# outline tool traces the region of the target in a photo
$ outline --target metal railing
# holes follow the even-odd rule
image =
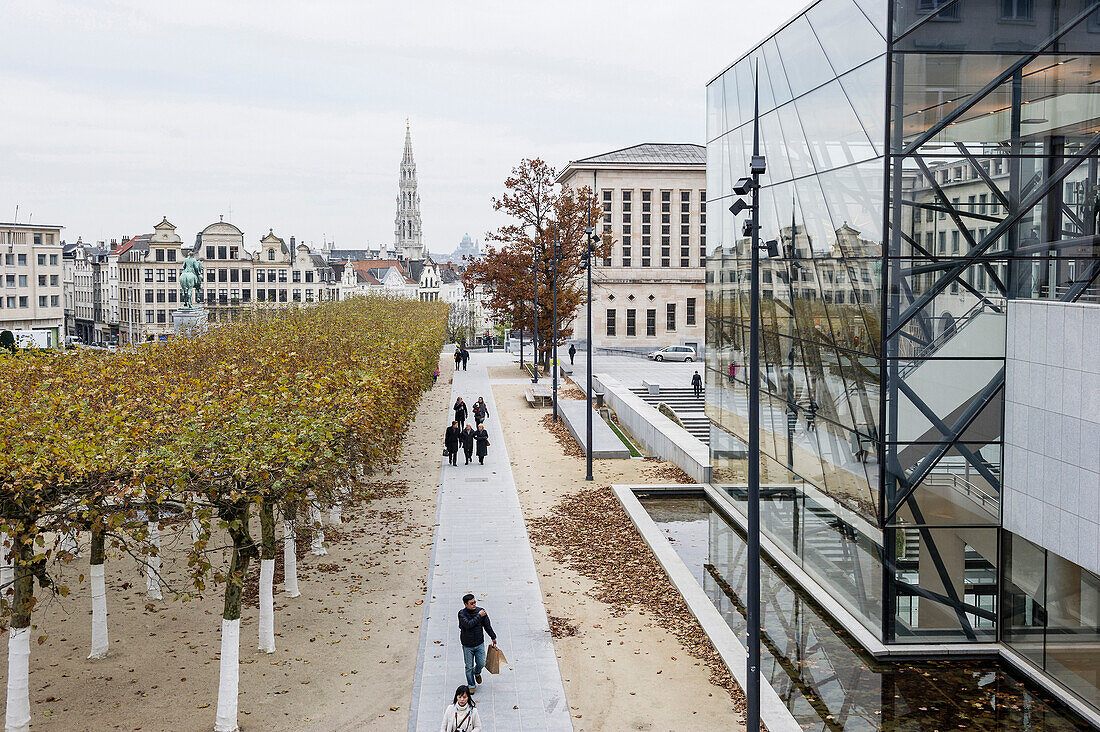
[[[905,377],[922,364],[927,358],[964,329],[966,325],[975,319],[981,314],[987,311],[1005,313],[1005,300],[995,301],[984,299],[976,302],[966,313],[954,320],[951,328],[945,330],[926,344],[917,349],[910,359],[899,371],[900,376]]]
[[[999,498],[976,485],[964,477],[952,472],[941,472],[931,474],[925,479],[925,483],[931,486],[945,486],[965,496],[978,505],[993,517],[997,517],[999,513]]]

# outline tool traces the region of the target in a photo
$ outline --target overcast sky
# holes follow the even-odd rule
[[[523,157],[539,155],[554,165],[642,142],[705,142],[705,83],[806,4],[802,0],[683,2],[636,0],[629,2],[365,2],[361,0],[191,0],[184,2],[64,0],[10,0],[0,5],[0,220],[29,221],[65,225],[64,239],[100,240],[148,232],[166,214],[186,241],[221,214],[241,228],[250,247],[269,230],[320,245],[323,237],[345,248],[392,243],[399,166],[407,116],[411,122],[426,245],[435,252],[451,252],[465,231],[478,239],[501,222],[489,205],[511,167]]]

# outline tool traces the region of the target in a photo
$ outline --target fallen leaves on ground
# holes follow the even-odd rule
[[[651,615],[659,626],[674,635],[689,654],[706,664],[710,672],[710,681],[729,694],[738,713],[743,713],[745,708],[744,695],[711,642],[609,488],[605,486],[578,491],[565,497],[546,516],[529,520],[530,540],[547,549],[551,557],[594,582],[595,586],[589,594],[609,606],[613,615],[621,615],[629,610],[640,609]]]
[[[584,458],[585,456],[585,450],[579,445],[561,419],[556,422],[553,419],[552,412],[539,418],[541,423],[556,439],[566,456]]]

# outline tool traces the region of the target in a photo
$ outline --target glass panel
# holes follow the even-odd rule
[[[760,46],[764,57],[764,62],[768,69],[771,88],[776,105],[780,105],[790,101],[792,97],[789,84],[787,80],[774,38],[770,38]]]
[[[840,77],[840,82],[845,93],[874,148],[877,154],[882,154],[885,141],[885,55],[859,67]]]
[[[855,0],[856,3],[873,24],[877,31],[885,38],[886,34],[887,18],[887,11],[888,3],[880,0]]]
[[[1041,668],[1044,658],[1044,628],[1046,620],[1045,599],[1044,550],[1019,536],[1004,532],[1005,549],[1004,588],[1003,592],[1004,602],[1002,640]]]
[[[816,169],[821,171],[875,157],[876,152],[839,83],[833,81],[796,100],[795,104],[807,138]]]
[[[992,641],[996,636],[997,529],[938,528],[934,529],[898,529],[895,534],[897,554],[895,565],[897,612],[895,619],[896,640],[903,642],[968,641]]]
[[[1100,577],[1053,553],[1047,552],[1046,600],[1047,620],[1046,651],[1046,671],[1094,707],[1100,707],[1100,654],[1097,650],[1100,639]]]
[[[804,15],[797,18],[777,34],[776,41],[788,82],[795,97],[800,95],[826,82],[834,76],[826,56],[811,29]]]
[[[794,104],[786,104],[778,109],[780,123],[786,145],[789,162],[792,170],[792,175],[796,178],[814,174],[815,170],[801,122],[796,111]]]
[[[821,0],[806,12],[808,20],[831,63],[834,74],[839,75],[844,73],[875,56],[884,53],[886,49],[885,41],[852,0]]]
[[[788,180],[792,177],[791,167],[787,157],[787,147],[779,123],[778,111],[773,111],[761,117],[760,122],[762,148],[766,157],[767,167],[766,177],[769,182],[780,182]]]

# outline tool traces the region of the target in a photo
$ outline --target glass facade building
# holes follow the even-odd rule
[[[761,524],[768,537],[886,645],[1003,642],[1086,702],[1100,708],[1100,581],[1086,570],[1068,571],[1058,556],[1002,529],[1007,315],[1015,299],[1100,302],[1100,0],[819,0],[707,85],[707,190],[712,249],[707,258],[707,408],[712,421],[712,480],[744,501],[745,454],[736,439],[746,440],[750,244],[741,229],[748,212],[730,214],[733,182],[747,174],[752,147],[754,77],[759,85],[761,151],[768,161],[760,192],[761,241],[775,241],[776,257],[761,256]],[[1050,652],[1068,639],[1090,643],[1092,661],[1071,660],[1072,672]]]

